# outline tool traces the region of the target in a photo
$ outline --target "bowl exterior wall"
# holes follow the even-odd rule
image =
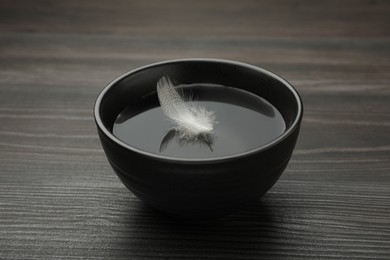
[[[195,161],[175,161],[153,158],[134,152],[123,147],[114,142],[101,131],[99,131],[100,139],[108,160],[117,175],[124,184],[128,188],[141,200],[153,207],[171,215],[188,218],[206,218],[222,216],[235,211],[249,203],[254,202],[275,184],[286,167],[294,148],[299,132],[299,124],[294,131],[281,142],[269,148],[250,155],[236,158],[203,162]]]

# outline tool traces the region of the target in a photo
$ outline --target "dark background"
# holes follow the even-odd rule
[[[0,0],[0,259],[106,258],[229,259],[261,259],[327,258],[387,259],[390,255],[390,1],[361,0],[351,1],[270,0],[266,1],[56,1]],[[208,57],[238,60],[266,68],[284,77],[296,87],[303,99],[305,111],[300,138],[290,163],[280,180],[256,205],[215,222],[204,224],[179,222],[155,212],[134,197],[121,183],[109,166],[98,139],[92,113],[94,100],[102,88],[115,77],[139,66],[168,59],[189,57]]]

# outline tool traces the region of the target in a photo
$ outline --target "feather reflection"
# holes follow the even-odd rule
[[[209,151],[213,152],[213,148],[212,148],[214,141],[214,137],[210,134],[204,134],[200,135],[190,138],[184,136],[178,131],[174,129],[172,129],[165,135],[161,142],[159,150],[161,154],[169,145],[172,141],[174,141],[180,145],[180,146],[193,145],[197,144],[201,146],[206,146],[211,150]]]

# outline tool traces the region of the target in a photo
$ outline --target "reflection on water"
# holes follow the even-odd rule
[[[213,148],[212,147],[214,140],[213,135],[211,134],[201,135],[193,137],[187,138],[189,137],[183,137],[177,130],[173,129],[172,129],[165,135],[161,142],[159,152],[160,150],[160,153],[164,151],[173,140],[181,147],[189,145],[199,145],[200,147],[205,146],[209,148],[211,152],[213,152]]]

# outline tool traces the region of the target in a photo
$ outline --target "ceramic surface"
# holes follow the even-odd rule
[[[100,139],[108,160],[114,170],[122,182],[140,199],[151,206],[162,211],[175,216],[191,218],[203,218],[218,217],[233,212],[249,203],[254,202],[270,188],[274,185],[286,167],[293,151],[298,135],[303,112],[302,102],[296,90],[284,79],[264,69],[243,63],[233,61],[210,59],[186,59],[167,61],[145,66],[127,73],[112,81],[99,95],[95,104],[94,115]],[[181,83],[204,82],[229,86],[246,90],[264,98],[279,110],[286,122],[286,130],[280,137],[265,145],[243,153],[220,157],[216,157],[191,159],[168,157],[146,152],[130,146],[117,138],[112,133],[112,126],[119,113],[131,102],[136,102],[142,97],[154,91],[158,79],[165,75],[169,75]]]

